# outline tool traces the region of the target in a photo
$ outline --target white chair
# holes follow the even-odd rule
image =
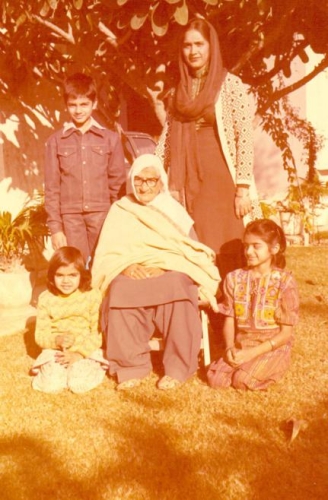
[[[202,331],[201,350],[203,351],[203,355],[204,365],[207,366],[211,363],[210,353],[209,332],[208,325],[209,321],[208,316],[206,311],[200,303],[200,308],[199,310],[202,327]],[[163,338],[154,336],[149,342],[150,349],[153,351],[160,351],[164,349],[164,343]]]

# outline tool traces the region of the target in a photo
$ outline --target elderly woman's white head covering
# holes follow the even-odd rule
[[[152,201],[147,204],[154,207],[164,213],[188,235],[194,223],[193,219],[189,215],[183,206],[173,198],[169,192],[168,183],[168,176],[159,157],[153,154],[143,154],[136,158],[131,167],[128,178],[130,186],[129,186],[133,193],[135,198],[138,200],[138,196],[135,189],[134,183],[134,179],[144,168],[151,167],[155,169],[162,182],[163,187],[161,191]]]
[[[155,155],[151,154],[143,154],[135,159],[130,170],[128,178],[129,182],[130,182],[132,191],[135,197],[138,198],[134,184],[134,178],[139,175],[142,170],[146,168],[150,167],[155,169],[162,182],[163,186],[162,192],[168,192],[168,178],[167,174],[159,157]]]

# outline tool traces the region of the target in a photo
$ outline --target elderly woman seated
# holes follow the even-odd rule
[[[197,370],[202,333],[198,309],[198,297],[208,302],[217,310],[215,297],[220,279],[218,271],[214,264],[214,251],[189,236],[192,231],[193,221],[183,207],[169,194],[167,176],[159,158],[147,153],[136,159],[131,169],[129,177],[133,194],[124,197],[112,206],[103,226],[97,247],[92,268],[93,286],[101,289],[106,296],[103,306],[103,323],[106,336],[106,350],[110,374],[117,377],[118,389],[128,389],[136,386],[152,371],[149,342],[156,328],[162,333],[164,340],[163,362],[165,375],[158,381],[157,388],[164,390],[174,388],[192,376]]]

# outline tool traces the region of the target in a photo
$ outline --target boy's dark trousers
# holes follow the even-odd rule
[[[62,219],[64,227],[64,232],[67,239],[67,245],[78,248],[81,251],[86,263],[91,255],[91,258],[93,256],[102,226],[108,212],[83,212],[81,213],[76,213],[62,214]]]

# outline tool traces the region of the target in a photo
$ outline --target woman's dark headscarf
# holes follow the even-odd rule
[[[186,198],[188,210],[192,213],[192,202],[199,190],[199,185],[202,178],[202,172],[198,161],[196,137],[196,121],[210,113],[214,114],[214,108],[226,71],[223,67],[222,59],[218,37],[216,31],[212,25],[203,19],[194,19],[188,23],[184,31],[180,46],[179,62],[180,80],[175,93],[171,107],[172,119],[172,125],[170,137],[171,150],[170,189],[179,191],[186,187]],[[185,33],[191,30],[198,30],[210,43],[210,56],[208,72],[204,86],[194,100],[191,93],[192,79],[189,68],[184,60],[182,52],[182,44]]]

